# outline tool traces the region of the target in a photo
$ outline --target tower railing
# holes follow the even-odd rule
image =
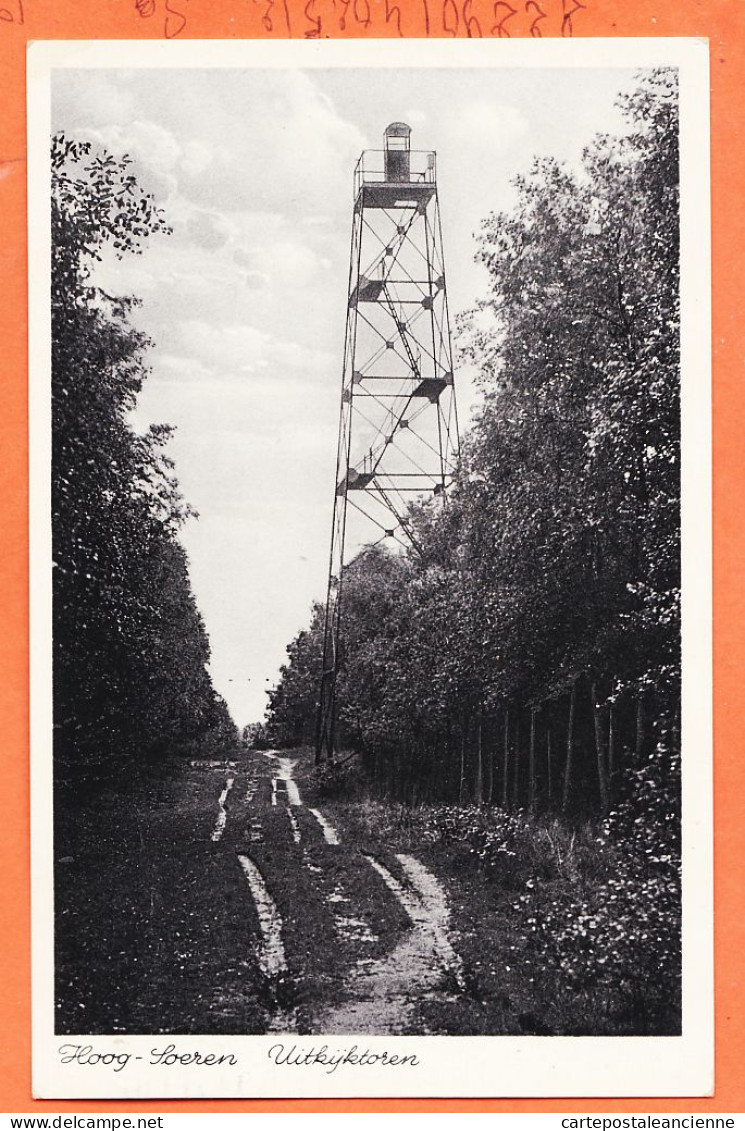
[[[365,150],[361,155],[355,168],[354,179],[354,195],[356,199],[363,185],[371,183],[386,183],[385,164],[385,150]],[[436,155],[435,151],[409,150],[410,162],[409,183],[436,183]]]

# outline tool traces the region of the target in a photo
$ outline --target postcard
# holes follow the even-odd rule
[[[34,42],[28,55],[30,288],[32,816],[34,1094],[38,1098],[433,1096],[697,1096],[713,1091],[708,44],[702,39]]]

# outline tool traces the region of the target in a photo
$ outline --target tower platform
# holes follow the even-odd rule
[[[403,208],[410,208],[412,204],[420,205],[424,208],[428,204],[435,192],[435,185],[431,182],[376,182],[370,181],[362,184],[359,191],[355,205],[356,209],[367,208],[380,209]]]

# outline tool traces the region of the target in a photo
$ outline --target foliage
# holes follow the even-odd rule
[[[341,798],[348,801],[351,797],[361,794],[363,784],[360,778],[358,766],[354,764],[352,757],[348,756],[346,760],[342,762],[324,763],[318,768],[317,783],[319,794],[323,799],[334,799]]]
[[[681,962],[680,909],[681,887],[679,834],[680,814],[668,784],[676,777],[675,755],[660,743],[644,766],[634,773],[635,781],[627,799],[604,821],[597,843],[597,854],[608,863],[599,876],[572,875],[560,891],[547,890],[531,877],[516,906],[528,928],[528,950],[537,976],[554,981],[558,978],[566,996],[601,984],[627,1000],[630,1013],[643,1029],[653,1017],[655,1024],[670,1024],[680,1007],[680,976]]]
[[[674,754],[660,742],[644,765],[634,772],[635,786],[599,827],[590,823],[576,829],[560,818],[507,812],[497,807],[427,804],[417,807],[370,801],[347,803],[345,816],[398,849],[448,854],[451,870],[465,876],[478,875],[508,897],[515,931],[515,959],[536,992],[545,1023],[562,1032],[616,1031],[643,1033],[677,1031],[680,1000],[680,882],[679,815],[668,784],[676,772]],[[616,1019],[584,1016],[581,1003],[604,1002]]]
[[[299,746],[313,741],[315,730],[321,674],[323,639],[323,608],[317,604],[313,608],[311,627],[307,630],[301,631],[287,647],[288,662],[280,668],[280,682],[269,693],[269,707],[270,721],[261,738],[280,746]]]
[[[580,819],[605,812],[622,795],[635,759],[644,759],[654,742],[653,719],[673,718],[680,680],[678,157],[677,87],[674,71],[647,72],[624,105],[627,127],[621,137],[597,137],[585,151],[581,173],[541,158],[518,182],[514,210],[484,220],[476,253],[488,272],[489,292],[461,325],[461,353],[480,373],[484,407],[463,443],[459,479],[443,508],[436,499],[411,510],[418,551],[400,555],[367,548],[346,570],[337,694],[338,744],[361,752],[364,767],[384,792],[410,801],[438,798],[462,803],[501,800],[513,807],[563,807]],[[310,631],[297,639],[271,699],[270,727],[292,717],[293,732],[312,733],[321,652],[322,612],[317,606]]]
[[[207,669],[209,642],[190,587],[186,555],[175,535],[189,513],[164,450],[171,429],[155,425],[142,436],[132,428],[129,417],[148,374],[146,354],[150,342],[131,323],[134,298],[108,296],[94,281],[95,263],[113,251],[119,257],[140,252],[146,238],[169,230],[152,199],[140,190],[127,161],[57,135],[52,142],[52,489],[55,746],[58,784],[91,780],[212,730],[217,740],[232,728],[224,706],[213,691]]]

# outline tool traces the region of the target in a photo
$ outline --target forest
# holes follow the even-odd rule
[[[398,555],[378,546],[360,551],[345,573],[342,658],[338,675],[338,739],[341,750],[359,752],[357,768],[382,794],[411,803],[429,800],[563,811],[576,816],[607,815],[636,772],[664,756],[659,772],[675,783],[680,724],[680,478],[677,95],[673,74],[658,71],[625,100],[626,133],[598,138],[585,150],[582,173],[574,174],[550,160],[539,160],[517,181],[518,201],[513,212],[485,219],[475,252],[489,272],[490,292],[460,323],[460,353],[478,368],[484,405],[462,445],[459,481],[444,505],[423,503],[411,512],[416,548]],[[270,694],[269,740],[281,745],[313,742],[321,664],[323,608],[317,605],[310,626],[292,641],[279,683]]]
[[[133,326],[131,315],[137,299],[107,295],[93,280],[95,264],[106,254],[121,256],[140,253],[150,235],[168,230],[162,213],[137,183],[128,161],[57,134],[52,142],[52,437],[53,651],[55,785],[60,790],[109,784],[177,748],[186,753],[193,742],[208,740],[217,749],[235,739],[235,727],[207,672],[210,644],[190,587],[187,559],[177,534],[189,512],[164,449],[171,431],[165,424],[139,434],[130,423],[136,399],[148,375],[148,338]]]

